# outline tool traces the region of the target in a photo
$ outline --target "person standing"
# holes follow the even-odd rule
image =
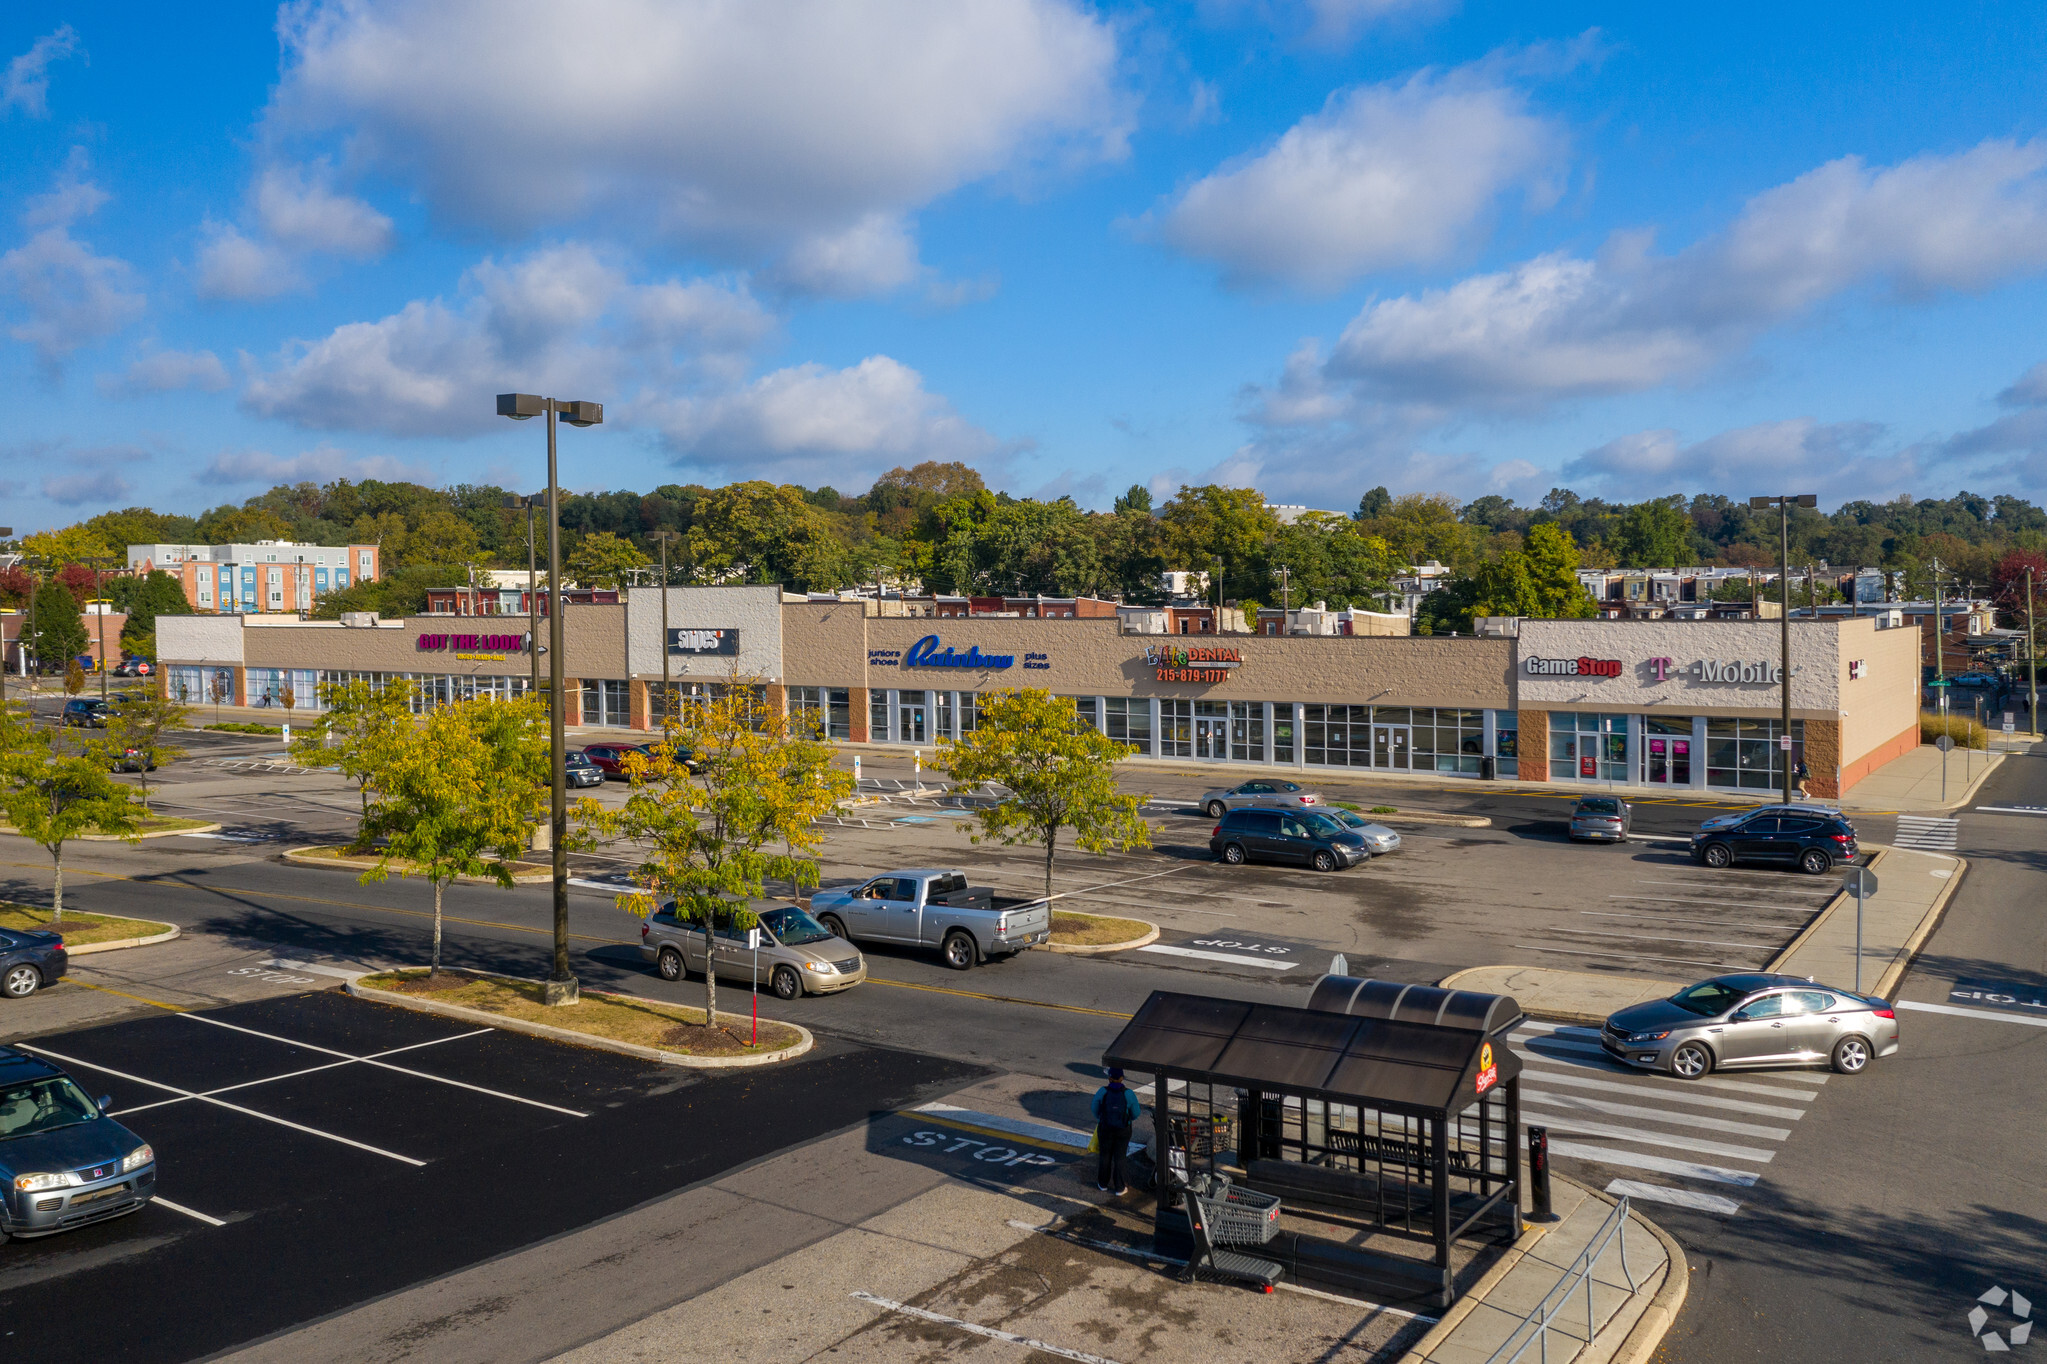
[[[1120,1196],[1128,1192],[1124,1174],[1124,1165],[1134,1124],[1142,1108],[1135,1094],[1124,1086],[1122,1068],[1111,1067],[1107,1072],[1108,1083],[1097,1091],[1092,1102],[1092,1110],[1097,1123],[1096,1142],[1099,1153],[1097,1188]]]

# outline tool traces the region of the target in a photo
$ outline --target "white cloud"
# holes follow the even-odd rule
[[[796,292],[835,297],[857,297],[887,293],[908,282],[918,274],[917,249],[904,223],[899,217],[878,213],[868,215],[842,231],[809,236],[792,245],[770,277],[774,282]]]
[[[891,467],[928,459],[978,461],[1004,453],[993,436],[959,416],[943,398],[924,389],[922,375],[889,357],[878,354],[841,370],[810,363],[772,372],[741,388],[716,395],[650,402],[641,416],[658,427],[679,464],[702,466],[740,477],[765,477],[848,484]]]
[[[1347,43],[1358,30],[1398,19],[1431,18],[1454,7],[1454,0],[1308,0],[1307,7],[1313,18],[1309,38],[1332,46]]]
[[[208,392],[217,392],[229,387],[230,379],[223,364],[211,350],[185,351],[150,351],[137,359],[120,375],[100,375],[97,382],[100,391],[109,396],[122,396],[196,388]]]
[[[1355,317],[1330,355],[1329,376],[1365,394],[1483,407],[1525,406],[1576,395],[1635,391],[1698,376],[1764,331],[1854,289],[1874,286],[1908,299],[1948,290],[1977,291],[2047,267],[2047,143],[1993,140],[1953,156],[1925,155],[1882,169],[1845,157],[1753,198],[1726,232],[1673,255],[1655,255],[1644,234],[1617,234],[1595,260],[1555,253],[1445,288],[1376,302]]]
[[[306,282],[289,253],[270,243],[250,238],[232,224],[208,222],[203,229],[204,239],[197,257],[195,290],[200,297],[213,300],[250,301],[265,299],[306,287]]]
[[[345,324],[318,341],[295,343],[276,367],[253,378],[244,389],[242,404],[254,413],[317,429],[379,430],[404,435],[468,435],[495,428],[494,394],[513,389],[602,398],[640,380],[684,385],[741,372],[745,350],[773,329],[773,321],[741,286],[673,280],[638,286],[589,247],[571,243],[540,251],[506,264],[487,259],[464,274],[456,300],[416,300],[381,320]]]
[[[1184,252],[1217,262],[1234,281],[1282,281],[1310,289],[1335,289],[1376,268],[1440,260],[1466,241],[1505,190],[1523,186],[1534,201],[1545,204],[1555,195],[1549,177],[1564,144],[1556,125],[1530,112],[1522,94],[1473,69],[1445,74],[1423,72],[1402,83],[1357,88],[1332,94],[1322,110],[1294,125],[1268,149],[1227,164],[1190,186],[1164,212],[1157,229],[1163,239]]]
[[[42,481],[40,488],[44,497],[61,505],[74,506],[91,504],[109,507],[127,497],[133,490],[133,484],[126,478],[112,471],[97,471],[69,475],[51,476]]]
[[[341,138],[352,164],[377,168],[414,186],[439,216],[506,232],[579,224],[595,212],[639,215],[661,229],[744,260],[762,259],[804,241],[834,241],[877,217],[894,220],[956,187],[1006,171],[1047,150],[1082,145],[1090,155],[1121,155],[1126,123],[1113,81],[1117,45],[1111,27],[1071,0],[997,0],[942,6],[895,0],[852,6],[826,0],[760,6],[705,0],[592,0],[567,8],[541,0],[311,0],[284,10],[285,70],[266,122],[271,140]]]
[[[1923,491],[1927,474],[1917,449],[1879,450],[1884,428],[1875,423],[1856,421],[1824,422],[1804,417],[1756,423],[1686,444],[1674,430],[1658,429],[1630,433],[1581,455],[1563,465],[1562,478],[1575,489],[1627,501],[1691,492],[1773,492],[1789,487],[1815,492],[1828,504],[1859,498],[1881,501],[1902,492]]]
[[[133,492],[133,484],[119,471],[122,467],[148,461],[151,454],[140,447],[125,445],[74,447],[62,440],[32,443],[27,453],[39,463],[60,465],[71,472],[44,477],[39,488],[47,500],[70,506],[93,504],[112,506]]]
[[[0,280],[25,308],[28,318],[9,327],[11,337],[35,347],[43,364],[53,367],[81,346],[121,330],[145,309],[144,295],[132,291],[133,271],[125,260],[94,254],[88,245],[70,235],[73,222],[96,211],[108,196],[82,177],[85,161],[76,153],[50,193],[31,200],[22,217],[26,225],[42,228],[21,245],[0,256]]]
[[[13,58],[0,76],[0,113],[17,107],[32,118],[48,118],[47,95],[49,81],[48,68],[57,61],[76,54],[81,49],[77,33],[67,24],[36,40],[27,51]]]
[[[214,458],[197,480],[205,484],[232,483],[259,483],[270,485],[304,482],[328,483],[336,479],[431,482],[432,471],[390,456],[361,456],[325,444],[290,458],[255,450],[225,451]]]
[[[392,220],[362,200],[336,192],[319,177],[309,178],[304,168],[272,164],[259,175],[252,196],[258,220],[272,238],[285,246],[355,258],[375,257],[389,249],[393,239]]]

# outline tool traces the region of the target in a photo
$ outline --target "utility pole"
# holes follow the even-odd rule
[[[2027,565],[2027,613],[2028,627],[2027,650],[2029,681],[2028,727],[2031,732],[2038,733],[2037,707],[2037,637],[2034,616],[2034,568]]]
[[[1791,700],[1792,669],[1790,657],[1789,607],[1790,603],[1788,521],[1789,507],[1794,504],[1809,508],[1817,505],[1816,494],[1751,497],[1751,509],[1764,509],[1775,504],[1780,510],[1780,634],[1781,724],[1779,739],[1782,777],[1782,801],[1787,805],[1792,802],[1795,780],[1791,735],[1792,731]]]
[[[1944,627],[1942,619],[1943,605],[1941,594],[1940,577],[1942,566],[1937,558],[1931,561],[1931,579],[1933,594],[1933,604],[1934,642],[1936,658],[1936,686],[1944,683]]]
[[[664,729],[673,719],[673,698],[671,676],[668,601],[668,544],[679,538],[678,533],[671,530],[655,530],[646,537],[659,543],[661,556],[661,642],[662,672],[661,711]]]
[[[0,715],[4,715],[6,699],[6,644],[4,627],[0,627]],[[25,662],[26,638],[17,630],[17,650],[22,651]],[[11,527],[0,527],[0,539],[10,538],[15,533]],[[32,584],[30,601],[32,605],[33,589]]]

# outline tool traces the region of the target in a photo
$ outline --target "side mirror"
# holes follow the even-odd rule
[[[97,1105],[103,1115],[113,1106],[113,1100],[111,1095],[101,1095],[97,1100]]]
[[[1738,1009],[1731,1016],[1729,1021],[1733,1023],[1740,1023],[1751,1021],[1752,1016],[1747,1009]]]

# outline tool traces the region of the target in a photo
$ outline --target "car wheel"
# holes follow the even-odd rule
[[[1221,819],[1227,812],[1227,808],[1221,800],[1213,800],[1206,806],[1207,812],[1211,817]]]
[[[663,948],[658,955],[657,966],[659,973],[664,980],[673,981],[683,979],[686,974],[686,967],[682,955],[673,948]]]
[[[1318,850],[1313,856],[1313,865],[1316,870],[1324,872],[1329,872],[1336,869],[1336,861],[1333,855],[1325,850]]]
[[[820,917],[820,923],[835,937],[850,941],[850,936],[846,930],[842,920],[836,915],[827,914]]]
[[[942,954],[946,965],[953,969],[963,971],[971,969],[976,963],[977,954],[973,940],[966,932],[956,930],[945,937],[942,947]]]
[[[1817,849],[1808,849],[1801,856],[1799,865],[1803,871],[1809,874],[1823,874],[1831,867],[1831,860],[1827,854]]]
[[[1726,844],[1714,843],[1707,846],[1703,851],[1702,858],[1706,866],[1716,869],[1726,869],[1733,861],[1731,850]]]
[[[8,998],[21,999],[31,996],[42,984],[41,973],[33,966],[22,963],[8,969],[0,985],[0,989]]]
[[[1222,857],[1225,862],[1234,865],[1242,865],[1246,860],[1246,854],[1242,844],[1228,843],[1222,848]]]
[[[1837,1042],[1831,1054],[1831,1066],[1836,1072],[1849,1075],[1858,1074],[1865,1069],[1872,1057],[1867,1040],[1859,1036],[1848,1036]]]
[[[771,976],[771,988],[776,997],[785,1001],[796,999],[804,992],[800,977],[793,968],[786,966],[778,966]]]
[[[1677,1048],[1671,1057],[1671,1072],[1674,1077],[1685,1080],[1697,1080],[1709,1074],[1714,1064],[1711,1052],[1704,1044],[1696,1042],[1685,1042]]]

